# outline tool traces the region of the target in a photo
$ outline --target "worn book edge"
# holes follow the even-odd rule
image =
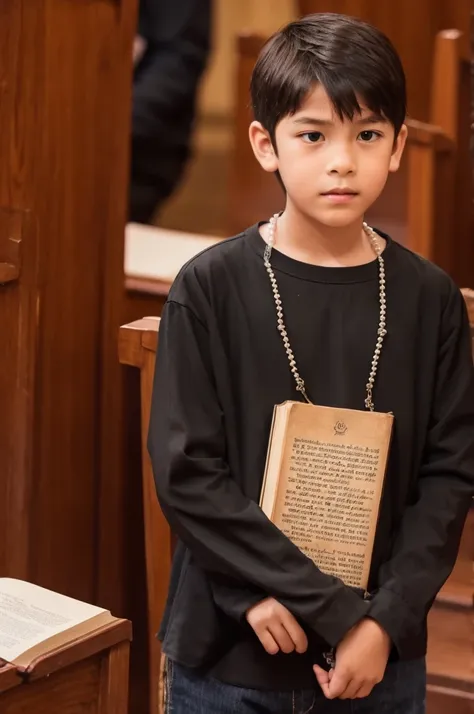
[[[108,625],[118,621],[119,620],[106,611],[86,620],[61,632],[51,636],[34,646],[28,649],[9,663],[15,666],[20,671],[31,671],[37,661],[71,645],[87,639]]]
[[[14,602],[11,607],[8,602],[9,597],[14,599],[27,609],[34,609],[30,621],[35,622],[34,608],[40,614],[44,612],[58,614],[65,618],[64,624],[44,625],[43,637],[35,636],[36,642],[32,643],[28,635],[18,635],[19,639],[18,644],[14,647],[19,653],[15,656],[0,645],[0,659],[15,666],[21,671],[31,670],[36,662],[79,641],[87,640],[97,632],[118,621],[109,611],[91,604],[75,599],[25,581],[13,578],[0,578],[0,596],[6,596],[6,602],[0,603],[0,615],[4,613],[13,617],[18,617],[18,624],[24,625],[28,620],[29,613],[16,612]],[[19,651],[23,643],[24,650]],[[0,627],[0,638],[2,632]]]

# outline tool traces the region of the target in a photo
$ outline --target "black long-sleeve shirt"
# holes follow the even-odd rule
[[[206,251],[186,265],[172,286],[160,327],[149,441],[158,495],[165,516],[179,539],[161,636],[165,653],[183,664],[202,668],[221,679],[244,687],[287,689],[316,685],[311,665],[365,615],[376,619],[388,632],[394,644],[392,656],[406,659],[422,656],[426,650],[426,616],[436,595],[454,565],[463,525],[474,491],[474,389],[469,327],[463,298],[451,279],[435,266],[387,238],[385,252],[388,332],[381,355],[374,394],[376,410],[395,413],[395,426],[374,549],[369,587],[370,600],[317,568],[261,511],[258,504],[274,404],[299,398],[277,327],[273,293],[263,263],[264,242],[257,226]],[[366,384],[376,340],[379,314],[377,262],[347,268],[328,268],[301,263],[273,250],[272,263],[279,286],[291,345],[310,398],[318,404],[363,409]],[[310,636],[308,654],[268,656],[245,620],[246,609],[268,595],[276,598],[296,616]]]

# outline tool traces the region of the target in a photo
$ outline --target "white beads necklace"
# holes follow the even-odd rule
[[[379,361],[384,339],[387,333],[386,326],[386,302],[385,279],[385,266],[380,243],[377,233],[364,222],[363,228],[369,240],[378,261],[379,285],[379,321],[376,344],[366,389],[365,408],[374,412],[373,392]],[[276,278],[270,262],[272,249],[275,244],[275,232],[279,213],[271,217],[264,255],[264,264],[270,279],[275,302],[277,318],[277,328],[280,332],[285,350],[287,354],[291,371],[295,379],[297,389],[308,403],[312,403],[306,393],[305,384],[298,371],[286,328],[281,298]]]

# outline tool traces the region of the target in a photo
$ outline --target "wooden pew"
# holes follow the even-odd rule
[[[407,245],[413,250],[433,260],[449,271],[453,272],[453,241],[447,240],[454,217],[454,182],[459,98],[456,89],[459,85],[459,72],[462,42],[462,33],[455,31],[444,31],[436,36],[432,86],[433,96],[430,123],[408,119],[409,135],[406,154],[399,172],[390,176],[385,191],[367,215],[369,222],[387,231],[397,240]],[[252,34],[238,36],[237,96],[234,132],[235,137],[233,162],[229,195],[229,219],[230,233],[237,233],[247,226],[282,209],[284,205],[284,193],[274,177],[262,171],[254,156],[248,140],[248,127],[252,117],[248,99],[248,89],[253,66],[267,38]],[[454,241],[457,250],[460,246]]]
[[[428,714],[445,714],[449,707],[450,714],[473,714],[474,702],[474,673],[472,666],[474,579],[473,581],[474,510],[470,510],[456,567],[439,596],[437,603],[431,612],[429,622],[428,679]],[[148,653],[150,660],[150,697],[153,703],[149,714],[160,712],[160,696],[157,685],[160,680],[160,646],[155,637],[164,608],[170,571],[172,545],[168,526],[157,501],[151,464],[146,448],[155,358],[158,341],[159,318],[149,317],[121,327],[119,338],[119,358],[121,363],[140,369],[142,416],[141,422],[143,457],[142,483],[145,518],[144,522],[147,569],[148,627]],[[470,314],[474,314],[474,292],[464,291]]]
[[[152,388],[159,323],[159,318],[148,317],[121,328],[119,335],[119,361],[123,364],[133,366],[140,369],[141,414],[142,452],[142,483],[146,572],[146,593],[147,611],[146,615],[148,666],[149,714],[156,714],[160,709],[161,697],[158,684],[161,680],[160,673],[160,663],[161,659],[160,644],[156,638],[165,605],[171,564],[171,537],[170,530],[158,504],[150,459],[147,450],[147,436],[151,404]]]
[[[124,620],[119,620],[80,642],[72,640],[64,647],[41,659],[31,671],[21,675],[14,666],[0,662],[0,711],[4,714],[77,714],[128,714],[129,645],[131,638],[131,624]]]

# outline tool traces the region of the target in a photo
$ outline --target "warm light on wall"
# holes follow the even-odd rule
[[[201,114],[205,116],[213,115],[227,116],[232,112],[234,97],[235,53],[235,38],[238,32],[248,30],[268,35],[296,16],[296,0],[215,0],[214,31],[214,47],[206,76],[203,83],[201,98]]]

